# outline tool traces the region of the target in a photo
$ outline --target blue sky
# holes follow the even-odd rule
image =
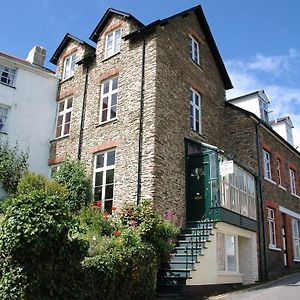
[[[201,3],[212,32],[235,88],[227,94],[229,98],[257,90],[264,89],[271,102],[271,109],[275,111],[277,117],[289,114],[295,126],[294,135],[295,144],[300,146],[300,4],[299,0],[201,0],[196,1],[182,0],[88,0],[31,0],[25,1],[17,0],[1,2],[1,17],[3,26],[0,42],[0,50],[20,57],[25,58],[28,52],[34,45],[39,44],[47,49],[47,61],[49,60],[65,34],[68,32],[87,41],[89,36],[108,7],[112,7],[132,14],[146,24],[156,19],[166,17]],[[49,62],[45,65],[54,68]]]

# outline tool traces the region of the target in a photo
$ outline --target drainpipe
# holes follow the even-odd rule
[[[138,175],[137,182],[137,206],[140,202],[141,194],[141,172],[142,156],[142,152],[143,132],[143,123],[144,103],[144,95],[145,75],[145,48],[146,44],[145,37],[143,37],[142,46],[142,51],[141,72],[141,80],[140,101],[140,106],[139,127],[139,135],[138,156],[138,167],[137,171]]]
[[[82,102],[81,118],[80,123],[79,140],[78,144],[77,159],[80,160],[81,160],[82,147],[83,138],[83,134],[85,118],[86,103],[87,91],[88,83],[89,65],[90,59],[94,57],[94,55],[91,55],[84,58],[78,62],[76,63],[79,65],[83,64],[84,67],[85,65],[85,75],[84,92]]]
[[[266,242],[266,236],[264,220],[264,207],[261,181],[262,183],[262,167],[261,158],[260,141],[258,131],[258,127],[260,124],[260,120],[259,122],[255,124],[256,139],[256,143],[258,159],[258,187],[257,185],[259,204],[257,211],[258,209],[258,220],[259,234],[259,238],[260,260],[260,268],[262,279],[263,281],[267,280],[268,276],[267,269],[267,265]]]

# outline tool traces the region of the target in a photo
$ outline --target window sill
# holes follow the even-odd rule
[[[118,52],[117,52],[109,56],[102,59],[101,62],[106,62],[104,61],[108,60],[113,57],[118,55],[119,53],[120,55],[120,51]]]
[[[236,271],[217,271],[217,275],[220,276],[224,276],[222,275],[229,276],[240,276],[244,275]]]
[[[283,250],[280,248],[278,248],[274,246],[270,246],[269,244],[269,248],[268,246],[269,250],[272,250],[280,252]]]
[[[8,87],[15,89],[16,89],[16,87],[5,83],[0,81],[1,84]]]
[[[278,185],[278,187],[285,191],[288,190],[286,188],[281,185]]]
[[[70,134],[68,134],[66,135],[52,139],[52,140],[49,141],[52,142],[53,142],[61,140],[66,139],[70,137]]]
[[[202,62],[198,63],[195,61],[190,57],[191,62],[202,71],[203,71],[203,68],[201,63]]]
[[[291,195],[299,199],[300,199],[300,196],[296,194],[292,193],[291,194]]]
[[[104,122],[102,122],[94,127],[96,127],[96,128],[104,126],[111,123],[113,124],[117,122],[118,120],[118,118],[115,118]]]
[[[265,180],[275,185],[277,185],[277,183],[271,179],[264,177]]]
[[[300,258],[294,258],[293,261],[296,262],[300,262]]]
[[[60,83],[63,83],[68,81],[69,80],[73,79],[74,77],[74,75],[73,75],[69,77],[61,80]]]
[[[1,131],[0,130],[0,134],[7,135],[7,132]]]

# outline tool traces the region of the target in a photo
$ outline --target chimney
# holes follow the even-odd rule
[[[30,51],[26,59],[26,61],[30,62],[32,64],[38,65],[43,67],[45,59],[46,55],[46,49],[40,46],[34,46]]]

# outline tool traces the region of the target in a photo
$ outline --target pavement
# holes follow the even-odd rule
[[[259,284],[246,288],[232,292],[211,296],[201,297],[203,296],[187,296],[169,295],[157,297],[157,300],[270,300],[268,299],[277,300],[300,300],[300,272],[298,273],[294,273],[266,283]]]

